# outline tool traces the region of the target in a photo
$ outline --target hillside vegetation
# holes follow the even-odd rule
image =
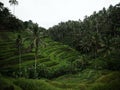
[[[22,70],[22,76],[26,78],[21,78],[17,79],[19,76],[19,60],[18,62],[19,55],[18,55],[14,52],[17,52],[15,45],[15,41],[14,40],[9,42],[7,40],[1,41],[0,47],[3,48],[0,52],[2,54],[0,54],[2,59],[0,61],[1,62],[0,65],[1,66],[0,70],[3,75],[8,76],[8,75],[15,78],[12,78],[1,76],[1,90],[4,88],[13,88],[16,90],[35,90],[33,89],[40,90],[70,90],[68,89],[76,90],[80,90],[78,89],[85,90],[89,90],[87,89],[94,90],[113,90],[113,89],[109,89],[111,88],[115,88],[118,83],[118,85],[116,89],[114,89],[115,90],[119,90],[119,79],[120,72],[115,72],[107,70],[95,70],[90,66],[88,67],[92,69],[87,69],[87,67],[82,71],[81,72],[82,68],[77,66],[76,68],[75,63],[75,61],[83,59],[81,56],[81,54],[77,51],[66,45],[61,44],[63,43],[56,42],[50,39],[47,38],[43,40],[46,42],[46,46],[44,48],[40,47],[39,54],[40,52],[39,58],[37,61],[37,66],[38,78],[41,80],[33,79],[24,79],[27,78],[34,78],[34,49],[33,51],[22,54],[22,64],[21,62]],[[110,87],[109,86],[107,83],[107,82],[111,82],[112,86]],[[71,67],[71,63],[69,62],[74,62],[73,67]],[[91,61],[87,60],[87,62],[91,63]],[[52,79],[50,80],[45,79],[45,78]],[[10,34],[12,35],[16,36],[18,35]],[[40,78],[44,78],[43,80]]]

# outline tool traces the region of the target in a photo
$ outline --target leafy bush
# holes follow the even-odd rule
[[[95,58],[97,59],[92,60],[91,64],[92,66],[92,68],[99,70],[106,69],[107,67],[107,62],[99,58]]]
[[[112,51],[111,54],[106,57],[105,60],[106,61],[108,65],[108,69],[113,70],[120,70],[120,50],[114,50],[116,51]]]
[[[87,64],[87,61],[84,55],[83,56],[79,56],[79,58],[74,61],[73,62],[74,68],[79,69],[77,70],[82,70],[86,68]]]

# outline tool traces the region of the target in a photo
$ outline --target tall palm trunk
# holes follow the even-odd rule
[[[13,7],[13,13],[15,16],[15,4]]]
[[[19,61],[19,76],[21,77],[22,72],[21,69],[21,51],[22,43],[22,39],[20,35],[19,34],[16,40],[16,44],[18,49]]]
[[[18,49],[19,53],[19,66],[20,78],[22,73],[21,70],[21,46],[19,46],[19,51]]]
[[[38,51],[38,37],[36,36],[34,41],[35,51],[35,71],[34,69],[35,78],[37,78],[37,63]]]

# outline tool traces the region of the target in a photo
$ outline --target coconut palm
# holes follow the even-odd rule
[[[15,5],[18,5],[18,1],[16,0],[9,0],[10,5],[13,5],[13,14],[15,14]]]
[[[0,2],[0,11],[4,10],[3,9],[3,3]]]
[[[30,45],[32,48],[33,46],[35,51],[33,52],[35,52],[34,57],[35,57],[34,70],[34,78],[37,78],[37,70],[36,72],[37,66],[37,62],[38,56],[39,46],[41,45],[45,46],[46,45],[41,39],[42,37],[40,33],[41,33],[41,31],[38,26],[37,24],[32,24],[32,21],[30,25],[29,26],[29,30],[28,28],[29,32],[29,36],[24,40],[27,41],[25,40],[30,41]]]

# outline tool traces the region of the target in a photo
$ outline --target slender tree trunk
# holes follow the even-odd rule
[[[15,16],[15,4],[13,7],[13,13]]]
[[[20,78],[22,73],[21,70],[21,47],[19,45],[19,70],[20,76],[19,74]]]
[[[21,51],[22,43],[22,39],[20,35],[19,34],[16,40],[16,43],[18,51],[19,59],[18,57],[19,67],[19,76],[20,78],[22,73],[21,68]]]
[[[35,45],[35,68],[34,75],[35,73],[35,78],[37,78],[37,69],[36,71],[37,67],[37,61],[38,51],[37,38],[36,38],[34,43]]]
[[[36,70],[36,68],[37,64],[36,66],[37,59],[37,55],[36,46],[35,48],[35,72],[34,70],[35,77],[36,79],[36,73],[37,75]]]

